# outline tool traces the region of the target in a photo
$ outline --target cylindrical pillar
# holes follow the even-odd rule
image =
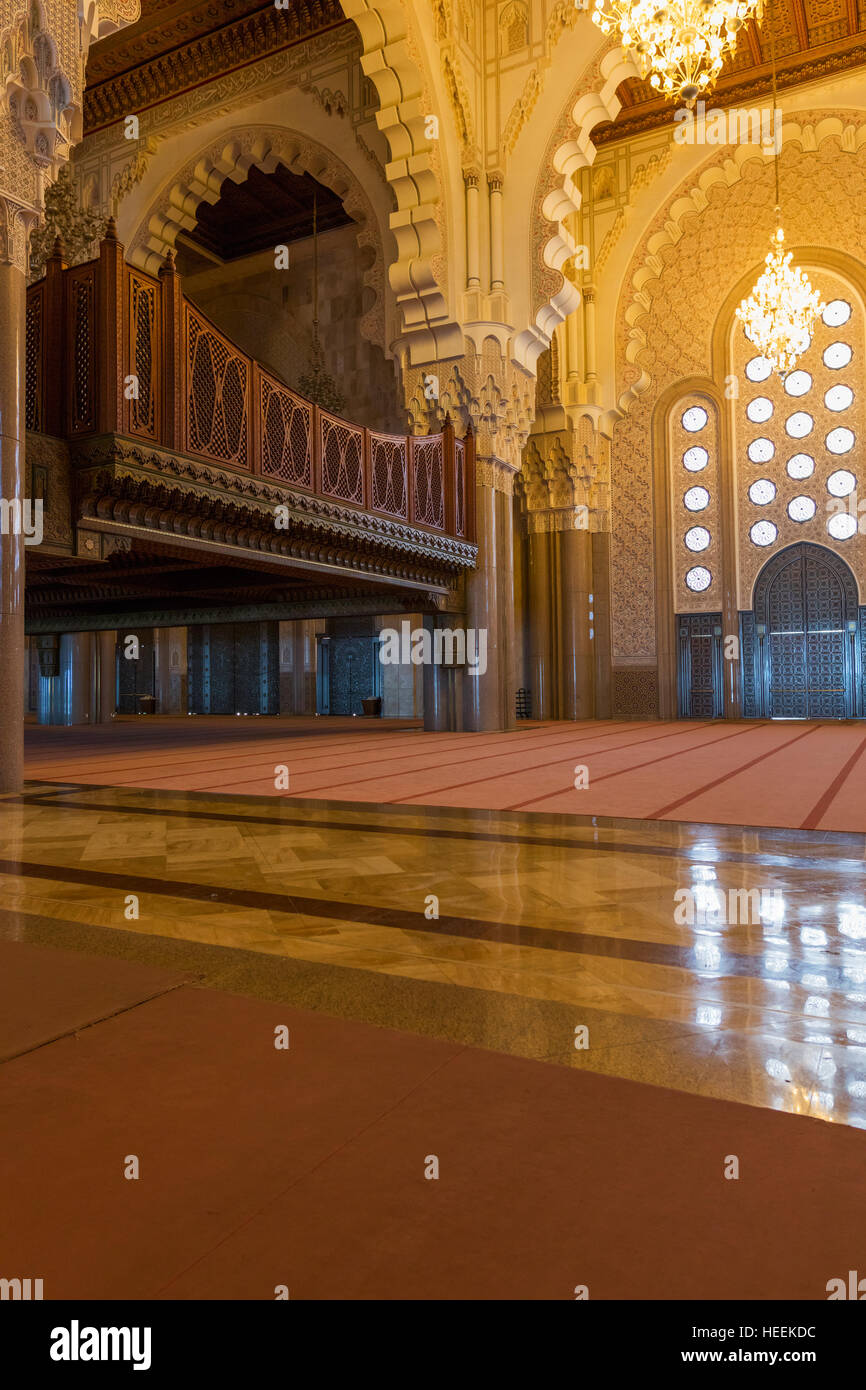
[[[592,288],[583,290],[585,345],[585,372],[587,383],[594,383],[597,378],[596,323],[595,292]]]
[[[116,631],[108,630],[94,634],[92,658],[95,678],[94,683],[93,720],[100,723],[108,722],[115,716],[117,707],[116,644]]]
[[[551,627],[551,535],[547,531],[531,532],[528,537],[530,686],[532,698],[532,715],[534,719],[551,719],[554,713],[553,692]]]
[[[0,465],[0,499],[12,505],[3,509],[8,522],[0,536],[0,751],[0,793],[21,791],[23,774],[24,669],[25,651],[24,620],[24,539],[21,525],[14,524],[16,510],[20,518],[24,500],[24,432],[23,423],[25,314],[26,294],[24,274],[12,264],[0,264]]]
[[[503,718],[502,728],[509,729],[516,726],[516,696],[519,666],[516,633],[515,604],[513,503],[511,491],[497,493],[499,551],[497,557],[497,592],[500,628],[499,632],[501,695]]]
[[[93,684],[93,652],[95,644],[94,634],[89,633],[65,633],[61,635],[59,656],[58,717],[51,722],[67,725],[86,724],[93,722],[94,689]]]
[[[592,538],[589,530],[573,530],[560,533],[561,573],[561,626],[562,680],[560,717],[573,720],[594,718],[594,693],[593,646],[590,637],[590,595],[592,591]]]
[[[575,309],[566,319],[565,328],[566,354],[566,376],[568,381],[578,380],[580,375],[580,342],[579,338],[580,318],[579,309]]]
[[[476,486],[476,533],[478,548],[477,568],[469,573],[466,580],[467,626],[487,633],[487,669],[483,675],[466,676],[463,683],[464,699],[464,728],[474,731],[492,731],[504,728],[504,717],[500,697],[500,632],[498,604],[497,562],[499,537],[497,523],[497,495],[493,486],[478,482]]]
[[[501,175],[490,175],[489,180],[490,238],[490,279],[492,291],[502,290],[504,286],[504,220],[503,197],[503,180]]]
[[[467,288],[480,288],[480,200],[479,177],[477,171],[468,171],[464,173],[465,191],[466,229]]]

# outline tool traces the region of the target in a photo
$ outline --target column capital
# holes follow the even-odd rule
[[[38,221],[38,213],[35,208],[22,203],[18,200],[0,192],[0,264],[12,265],[23,274],[27,273],[29,234]]]
[[[471,426],[476,438],[476,453],[479,460],[494,460],[513,473],[520,469],[521,454],[529,433],[535,409],[535,379],[528,371],[513,362],[498,340],[488,333],[478,347],[469,337],[464,339],[464,356],[419,367],[403,366],[402,380],[410,431],[420,434],[441,430],[447,413],[451,418],[457,435],[462,438]],[[507,342],[507,330],[503,329],[503,336]]]

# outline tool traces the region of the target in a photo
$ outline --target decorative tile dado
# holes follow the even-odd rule
[[[657,718],[659,705],[658,672],[656,667],[612,667],[612,718],[617,719],[630,719],[641,720]]]

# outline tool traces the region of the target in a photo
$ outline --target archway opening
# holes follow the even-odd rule
[[[756,715],[772,719],[844,719],[862,715],[860,615],[856,579],[847,564],[831,550],[816,544],[802,543],[787,548],[767,562],[758,577],[754,590],[752,650],[743,656],[754,664]]]

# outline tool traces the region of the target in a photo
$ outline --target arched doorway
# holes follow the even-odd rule
[[[767,719],[842,719],[860,716],[860,655],[858,589],[852,572],[840,556],[820,545],[801,543],[781,551],[764,566],[755,584],[753,605],[756,714]]]

